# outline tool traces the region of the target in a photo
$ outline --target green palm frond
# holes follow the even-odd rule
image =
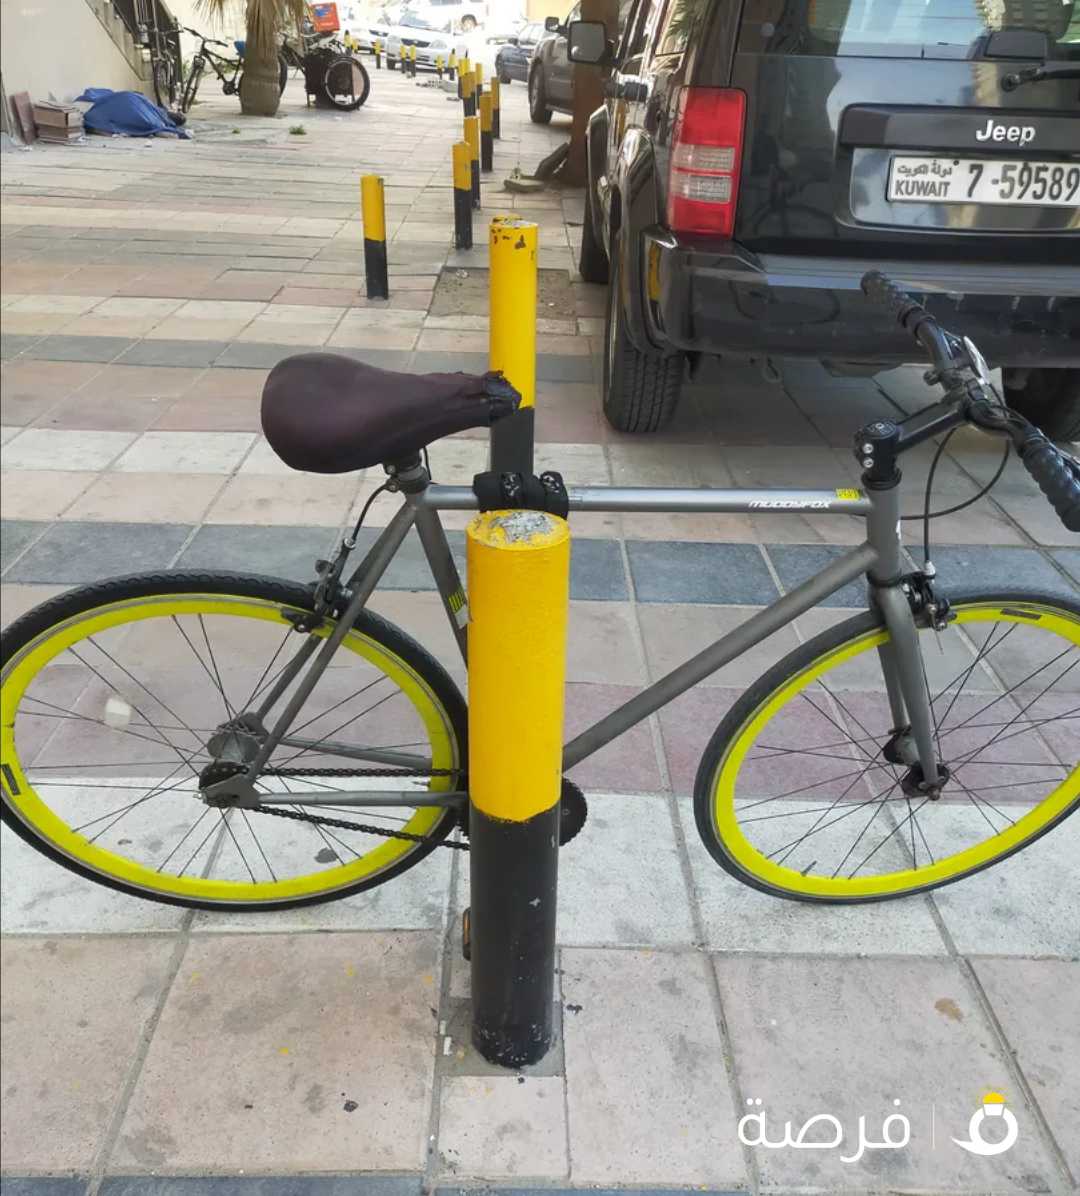
[[[305,13],[306,5],[304,0],[197,0],[198,10],[209,18],[220,18],[227,14],[245,10],[246,38],[250,51],[262,59],[271,59],[276,52],[277,40],[281,32],[298,26]]]

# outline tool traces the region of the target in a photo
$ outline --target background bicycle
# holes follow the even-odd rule
[[[233,41],[236,57],[227,57],[210,48],[210,46],[229,49],[229,43],[216,39],[210,38],[189,27],[180,26],[181,29],[199,40],[199,45],[192,59],[191,66],[181,91],[179,101],[179,110],[186,115],[195,103],[203,75],[208,67],[222,84],[222,91],[227,95],[234,95],[239,93],[243,75],[243,41]],[[283,93],[288,75],[288,65],[283,56],[279,55],[279,89]]]

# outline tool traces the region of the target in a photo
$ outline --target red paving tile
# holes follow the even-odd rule
[[[120,398],[145,396],[176,397],[191,389],[206,371],[200,368],[107,365],[85,385],[80,394],[97,398]]]
[[[158,398],[147,396],[117,395],[93,395],[79,392],[55,405],[43,418],[38,419],[37,426],[70,429],[81,429],[99,431],[125,431],[142,432],[149,428],[175,400],[171,398]]]
[[[211,431],[258,431],[261,426],[260,416],[261,396],[215,396],[187,395],[171,403],[153,426],[155,430]]]
[[[568,775],[579,785],[589,788],[631,792],[656,792],[661,784],[650,725],[646,722],[634,727],[571,770]],[[566,685],[564,733],[568,740],[635,695],[639,690],[634,687],[581,682]]]

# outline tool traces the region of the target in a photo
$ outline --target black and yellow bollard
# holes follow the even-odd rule
[[[482,63],[477,63],[474,67],[474,94],[477,105],[480,98],[484,93],[484,75]]]
[[[399,54],[398,56],[400,69],[403,75],[407,75],[407,52],[406,47],[403,42],[399,48]]]
[[[382,57],[381,52],[382,48],[379,40],[375,39],[373,42],[373,53],[375,61],[375,67],[378,71],[382,69]]]
[[[461,85],[464,116],[469,117],[477,116],[475,86],[475,76],[473,70],[462,70],[461,77]]]
[[[377,175],[363,175],[361,181],[361,197],[367,298],[389,299],[385,214],[384,186],[382,177]]]
[[[410,74],[412,77],[416,77],[417,70],[416,63],[417,53],[415,44],[409,47],[409,62]]]
[[[540,1061],[552,1044],[563,705],[568,607],[570,536],[566,520],[542,511],[490,511],[476,517],[467,529],[469,694],[470,941],[473,1045],[486,1060],[510,1069]],[[522,717],[508,719],[507,695]]]
[[[481,206],[480,177],[480,164],[479,160],[480,144],[479,119],[475,116],[466,116],[464,120],[464,138],[469,146],[472,207],[478,210]]]
[[[491,429],[491,468],[499,472],[533,473],[536,378],[536,333],[538,282],[538,227],[535,223],[510,216],[498,216],[491,221],[489,235],[489,370],[501,371],[521,395],[521,405],[515,413],[496,422]]]
[[[457,58],[455,50],[451,50],[448,59],[448,79],[454,82],[457,66]]]
[[[467,142],[461,141],[454,144],[452,148],[453,160],[453,202],[455,233],[454,244],[456,249],[472,249],[473,243],[471,156],[471,149]]]
[[[436,55],[435,60],[435,67],[439,81],[443,81],[444,69],[442,55]]]
[[[499,140],[501,136],[500,105],[500,85],[497,75],[493,75],[489,84],[489,90],[491,98],[491,120],[493,140]]]
[[[482,172],[492,172],[493,166],[492,117],[491,98],[490,94],[482,94],[479,99],[480,145],[480,160]]]
[[[467,91],[471,95],[474,78],[469,58],[466,54],[459,63],[458,96],[466,105],[465,115],[471,115],[476,114],[469,111],[468,101],[466,97]]]

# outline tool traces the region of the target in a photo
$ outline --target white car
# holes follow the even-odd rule
[[[487,17],[487,5],[477,0],[414,0],[405,4],[405,10],[437,25],[441,25],[447,20],[451,21],[453,30],[467,33],[485,24]]]
[[[437,57],[441,58],[445,67],[452,50],[460,58],[466,54],[466,45],[455,38],[449,19],[438,23],[427,20],[412,12],[404,12],[400,19],[400,23],[389,27],[384,44],[388,58],[398,61],[402,44],[407,48],[415,45],[417,66],[434,70]]]

